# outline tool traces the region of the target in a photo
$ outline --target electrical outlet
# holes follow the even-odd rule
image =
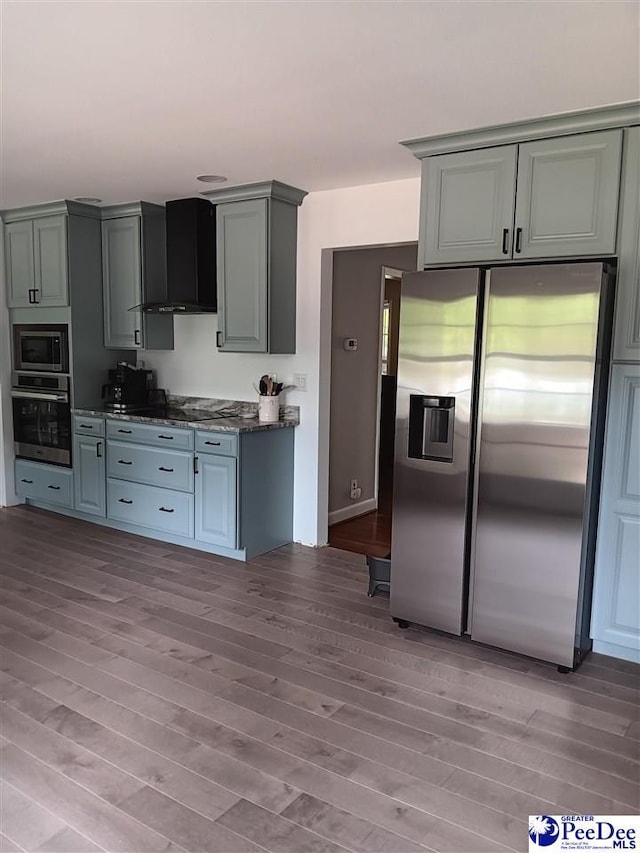
[[[354,500],[358,499],[361,495],[361,488],[359,487],[359,483],[357,479],[352,479],[350,482],[350,499]]]
[[[296,390],[302,392],[306,392],[307,388],[307,374],[298,373],[300,374],[294,374],[293,380]]]

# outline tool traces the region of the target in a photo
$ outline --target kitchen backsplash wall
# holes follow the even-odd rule
[[[254,401],[258,398],[253,386],[264,373],[277,373],[279,380],[291,381],[294,372],[298,372],[295,355],[278,356],[265,354],[219,352],[216,346],[217,314],[193,314],[174,317],[174,351],[147,350],[139,353],[138,363],[143,360],[146,367],[155,369],[157,373],[157,384],[173,394]],[[287,392],[286,397],[291,396],[292,392]]]

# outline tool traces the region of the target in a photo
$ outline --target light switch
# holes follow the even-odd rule
[[[345,338],[343,341],[343,347],[345,351],[356,351],[358,348],[358,340],[355,338]]]

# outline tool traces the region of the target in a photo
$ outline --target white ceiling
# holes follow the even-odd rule
[[[192,195],[205,188],[194,176],[209,172],[226,175],[230,184],[275,178],[310,191],[417,176],[418,164],[398,140],[635,99],[639,97],[639,2],[488,1],[408,2],[401,0],[250,2],[128,2],[81,0],[77,2],[1,0],[3,96],[0,208],[68,197],[97,196],[108,202],[139,200],[159,201]]]

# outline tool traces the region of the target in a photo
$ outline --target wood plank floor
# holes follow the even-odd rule
[[[592,654],[577,673],[562,676],[552,667],[419,629],[399,630],[389,618],[386,598],[366,599],[367,575],[363,557],[330,548],[316,550],[292,545],[245,565],[24,507],[0,510],[0,673],[2,726],[0,732],[0,851],[155,851],[318,853],[322,851],[478,853],[527,849],[527,815],[563,813],[625,814],[639,809],[640,739],[638,667]]]

